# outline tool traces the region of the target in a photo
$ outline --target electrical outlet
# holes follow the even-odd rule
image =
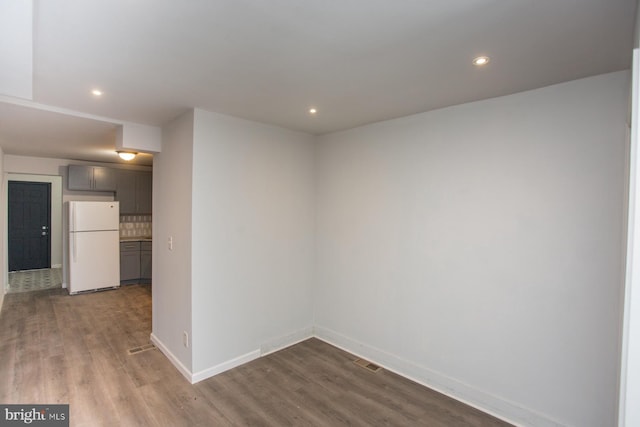
[[[185,348],[188,348],[189,346],[189,340],[188,333],[185,331],[183,331],[183,344]]]

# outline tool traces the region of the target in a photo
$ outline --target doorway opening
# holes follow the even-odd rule
[[[51,268],[51,248],[50,241],[51,217],[50,213],[51,207],[51,183],[9,181],[8,190],[8,236],[9,272]]]
[[[8,284],[7,293],[21,292],[62,287],[61,230],[61,176],[48,176],[9,174],[7,185],[7,253]]]

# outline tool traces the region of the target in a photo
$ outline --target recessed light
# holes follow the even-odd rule
[[[485,56],[480,56],[473,59],[472,63],[477,66],[483,66],[489,63],[490,59],[489,57]]]
[[[309,114],[315,115],[316,113],[317,115],[317,109],[312,107],[313,108],[311,108],[308,110]]]
[[[97,89],[93,89],[91,92],[91,94],[97,97],[99,97],[103,95],[103,92],[101,90]]]

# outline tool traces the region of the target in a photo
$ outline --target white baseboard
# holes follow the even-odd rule
[[[285,348],[312,337],[313,335],[313,328],[309,327],[283,336],[271,339],[261,345],[260,349],[249,352],[232,359],[193,374],[192,377],[192,383],[196,383],[236,367]]]
[[[249,362],[259,357],[260,357],[260,351],[256,350],[219,364],[193,374],[164,344],[160,339],[151,332],[150,338],[151,342],[163,353],[180,373],[192,384],[199,382],[228,370]]]
[[[441,393],[493,416],[517,426],[556,427],[562,427],[562,424],[536,412],[504,399],[490,394],[455,379],[410,362],[392,354],[352,339],[326,328],[315,326],[314,331],[315,337],[350,353],[368,360],[388,370]]]
[[[310,326],[294,332],[268,341],[262,344],[260,348],[260,357],[265,356],[296,344],[313,337],[314,333],[313,327]]]
[[[185,367],[175,355],[151,332],[150,337],[151,342],[163,353],[176,368],[189,382],[193,384],[193,375],[189,369]]]
[[[196,383],[241,365],[247,363],[260,357],[260,350],[255,350],[250,352],[206,369],[193,374],[191,381],[192,383]]]
[[[151,340],[189,382],[193,384],[298,343],[310,338],[315,337],[343,350],[366,359],[395,373],[505,421],[517,426],[562,427],[562,424],[534,411],[476,388],[440,373],[401,358],[392,354],[352,339],[329,329],[315,326],[305,328],[283,336],[268,340],[257,349],[201,371],[193,373],[182,364],[152,332]]]
[[[188,381],[193,384],[201,381],[254,360],[298,343],[314,336],[312,327],[309,327],[268,341],[262,344],[260,349],[254,350],[219,364],[194,373],[184,366],[176,356],[151,332],[150,340],[169,360]]]

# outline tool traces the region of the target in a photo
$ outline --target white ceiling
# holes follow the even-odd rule
[[[195,107],[316,134],[320,134],[451,105],[503,95],[630,67],[636,0],[322,0],[188,0],[34,0],[33,100],[39,103],[121,121],[160,126],[190,108]],[[115,125],[0,103],[0,143],[6,153],[100,160],[108,159],[101,150],[112,150]],[[479,70],[470,61],[479,54],[491,56],[489,65]],[[93,98],[89,92],[95,86],[105,91],[101,99]],[[315,117],[306,113],[310,105],[319,109]]]

